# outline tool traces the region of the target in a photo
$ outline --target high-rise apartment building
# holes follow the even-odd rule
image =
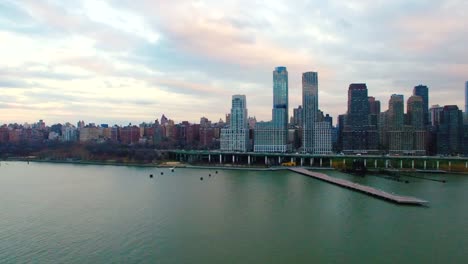
[[[423,129],[424,127],[424,118],[423,101],[422,97],[413,95],[408,99],[407,103],[407,107],[408,125],[411,125],[414,129],[419,130]]]
[[[389,101],[389,108],[387,112],[387,132],[389,151],[391,153],[400,153],[411,150],[412,148],[411,144],[412,140],[408,131],[404,131],[404,99],[403,95],[393,94]]]
[[[314,128],[317,121],[318,105],[318,76],[317,72],[307,72],[302,74],[302,94],[303,116],[303,136],[302,140],[303,144],[303,152],[314,153]]]
[[[458,109],[457,105],[446,105],[443,109],[439,126],[437,132],[437,154],[445,154],[449,155],[454,154],[460,154],[463,150],[463,122],[462,111]]]
[[[231,110],[230,117],[229,127],[221,130],[221,137],[220,142],[221,150],[228,151],[238,151],[245,152],[249,150],[249,134],[247,108],[245,95],[232,95],[232,106]]]
[[[388,126],[390,130],[402,130],[404,123],[404,99],[403,95],[393,94],[390,99],[389,102],[389,109],[387,115],[388,113],[387,119],[388,117]]]
[[[343,132],[343,152],[352,153],[369,153],[378,151],[378,135],[377,126],[369,123],[369,119],[370,111],[367,87],[365,83],[356,83],[349,86],[348,95],[348,110],[346,116],[345,126]]]
[[[254,152],[285,152],[289,151],[288,140],[288,73],[286,67],[276,67],[273,73],[273,97],[272,122],[258,122],[255,127],[254,148]]]
[[[419,86],[415,86],[413,90],[413,95],[422,97],[423,103],[424,123],[424,125],[428,125],[429,123],[429,94],[428,87],[425,85],[417,85]]]
[[[303,127],[302,145],[302,149],[304,152],[316,154],[328,154],[332,152],[331,122],[332,122],[331,118],[329,115],[326,122],[322,117],[323,113],[321,113],[319,119],[318,98],[318,72],[305,72],[302,76],[302,88],[303,122],[302,129]]]
[[[273,120],[274,125],[279,129],[284,129],[284,142],[282,137],[280,144],[287,142],[287,138],[288,114],[288,73],[286,67],[276,67],[273,73]]]
[[[366,84],[362,83],[358,83],[349,85],[348,96],[348,108],[347,117],[348,119],[347,124],[355,128],[360,128],[364,127],[368,125],[368,116],[370,112],[368,97],[368,92]]]
[[[332,153],[332,128],[330,125],[330,123],[326,121],[321,121],[323,122],[315,122],[313,129],[314,129],[313,133],[313,139],[314,144],[312,153],[315,154],[328,154]]]

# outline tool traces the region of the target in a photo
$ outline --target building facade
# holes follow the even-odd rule
[[[236,151],[245,152],[249,150],[249,138],[248,117],[246,99],[246,95],[232,95],[232,106],[230,116],[230,122],[228,128],[221,129],[221,133],[220,144],[221,150],[226,151]]]
[[[453,155],[457,154],[462,153],[463,147],[463,116],[462,111],[458,109],[458,106],[454,105],[448,105],[444,107],[441,116],[440,123],[437,130],[437,153],[445,155]]]
[[[302,126],[303,124],[303,109],[301,105],[299,105],[298,108],[294,108],[293,111],[293,120],[292,125],[297,126]]]
[[[377,126],[369,124],[369,119],[370,111],[367,87],[365,83],[354,83],[349,86],[348,93],[348,112],[347,110],[345,125],[342,133],[343,135],[343,152],[350,153],[373,153],[378,152],[378,135]]]
[[[317,72],[307,72],[302,74],[302,94],[303,116],[303,124],[302,151],[308,153],[314,153],[314,147],[315,139],[319,139],[314,137],[315,125],[317,121],[318,107],[318,76]]]
[[[254,133],[254,152],[286,152],[291,149],[288,143],[288,73],[286,67],[276,67],[273,73],[273,97],[272,122],[257,122]]]
[[[332,127],[331,127],[329,122],[325,121],[321,121],[323,122],[315,122],[314,127],[313,135],[314,143],[313,150],[313,154],[320,154],[324,155],[333,153],[332,152]]]
[[[421,130],[424,128],[424,116],[423,101],[422,97],[413,95],[408,99],[407,104],[407,108],[408,124],[412,126],[414,129]]]
[[[415,86],[413,90],[413,95],[416,96],[420,96],[422,99],[423,103],[424,125],[428,125],[429,123],[429,94],[428,87],[425,85],[417,85],[419,86]]]

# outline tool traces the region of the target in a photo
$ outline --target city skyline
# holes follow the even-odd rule
[[[2,94],[0,101],[0,123],[31,122],[43,119],[50,123],[75,122],[82,119],[88,122],[126,124],[153,120],[164,113],[175,120],[197,122],[202,115],[216,121],[230,111],[228,104],[219,104],[220,98],[228,101],[234,90],[249,97],[249,114],[260,120],[269,120],[271,113],[271,68],[280,65],[287,66],[289,74],[289,113],[301,103],[301,76],[303,72],[316,71],[321,75],[320,103],[319,108],[335,117],[346,112],[346,90],[350,83],[366,83],[372,96],[382,102],[381,111],[388,109],[389,94],[398,93],[409,99],[413,88],[419,84],[428,85],[431,99],[430,104],[455,105],[464,110],[463,86],[468,76],[468,56],[464,51],[468,30],[463,26],[468,21],[463,12],[468,5],[465,1],[427,1],[415,3],[404,1],[390,1],[384,4],[370,1],[326,2],[298,1],[294,6],[272,1],[267,4],[238,1],[234,3],[220,3],[216,1],[78,1],[71,3],[56,1],[7,1],[0,3],[0,56],[0,87]]]

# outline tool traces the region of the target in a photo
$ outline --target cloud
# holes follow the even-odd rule
[[[16,1],[8,0],[0,3],[0,86],[13,89],[4,89],[4,95],[14,99],[7,101],[3,100],[0,114],[5,120],[18,121],[42,118],[64,122],[63,118],[138,123],[140,119],[151,120],[163,113],[179,120],[198,121],[200,116],[206,116],[216,121],[230,109],[231,94],[242,93],[247,95],[249,114],[263,120],[271,119],[272,97],[272,71],[275,66],[284,65],[289,71],[290,111],[301,102],[301,73],[307,71],[319,71],[320,109],[334,116],[346,112],[347,89],[351,82],[367,82],[370,94],[382,101],[382,110],[386,110],[386,104],[391,93],[403,93],[407,99],[414,85],[421,83],[429,85],[431,103],[462,105],[463,84],[468,77],[468,54],[465,47],[468,40],[467,18],[464,13],[468,6],[466,1],[449,0],[407,1],[334,0],[326,1],[297,0],[292,4],[282,1],[151,0],[68,1],[48,0],[34,0]]]
[[[37,84],[32,83],[20,80],[3,79],[1,80],[0,81],[0,87],[3,88],[24,88],[36,86]]]

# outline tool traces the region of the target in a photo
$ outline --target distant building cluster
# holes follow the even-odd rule
[[[465,114],[455,105],[449,105],[443,106],[435,105],[429,108],[429,88],[423,84],[414,87],[412,96],[406,101],[406,114],[404,96],[400,94],[394,94],[390,96],[388,110],[382,112],[380,101],[369,95],[366,83],[351,83],[348,89],[347,112],[338,116],[337,125],[333,126],[333,118],[319,110],[318,72],[307,72],[302,74],[302,104],[293,110],[293,116],[288,119],[288,73],[286,67],[277,67],[273,72],[273,99],[272,120],[265,122],[255,122],[255,126],[249,126],[244,122],[241,129],[227,129],[221,135],[221,150],[232,151],[277,152],[297,152],[315,154],[341,153],[345,154],[436,155],[468,155],[468,81],[465,85]],[[249,145],[242,148],[235,148],[239,144],[231,139],[235,138],[244,140],[248,127],[250,131]],[[241,97],[244,103],[246,99],[244,95],[234,95],[233,100],[233,107],[230,114],[231,118],[239,113],[234,103],[234,98]],[[242,111],[243,119],[248,116],[245,102]]]
[[[289,84],[287,67],[275,67],[273,74],[273,93],[272,116],[270,121],[259,121],[254,117],[249,117],[246,96],[237,94],[232,96],[230,113],[226,114],[225,122],[221,119],[215,123],[202,116],[198,125],[185,121],[177,124],[163,114],[160,120],[149,123],[123,126],[78,122],[76,126],[69,123],[47,126],[42,119],[33,124],[6,124],[0,127],[0,143],[26,143],[30,144],[46,142],[74,142],[83,143],[90,142],[101,143],[108,142],[131,145],[142,144],[164,149],[219,149],[230,152],[245,152],[280,153],[295,152],[321,155],[334,153],[353,154],[428,155],[468,155],[468,82],[465,83],[465,114],[455,105],[440,106],[436,105],[429,106],[429,88],[424,85],[415,86],[412,95],[406,100],[406,113],[404,96],[400,94],[391,94],[387,111],[382,111],[380,101],[369,95],[367,85],[363,83],[353,83],[349,85],[347,96],[347,112],[337,117],[336,126],[333,125],[333,118],[319,109],[318,72],[306,72],[302,74],[302,104],[293,109],[292,117],[288,111],[289,107],[288,96]]]
[[[85,124],[85,121],[79,121],[76,126],[69,123],[63,124],[55,124],[49,127],[41,120],[33,125],[25,124],[21,125],[17,124],[4,125],[0,127],[0,143],[22,143],[31,144],[47,142],[70,142],[85,143],[89,142],[100,143],[107,143],[105,142],[131,145],[135,144],[154,145],[155,147],[166,148],[215,149],[219,148],[220,131],[225,127],[225,123],[221,120],[217,123],[213,123],[205,117],[201,117],[200,124],[192,124],[187,121],[184,121],[178,124],[162,115],[161,121],[157,120],[153,123],[143,123],[139,125],[135,125],[119,126],[115,125],[111,127],[107,124],[103,124],[97,125],[93,123]]]
[[[283,153],[295,151],[317,154],[331,154],[333,150],[333,135],[332,118],[328,115],[324,116],[318,107],[318,72],[309,72],[303,73],[302,80],[302,85],[303,105],[293,110],[293,116],[289,119],[288,108],[289,110],[288,95],[288,72],[286,67],[276,67],[273,72],[273,97],[272,120],[270,121],[239,123],[243,127],[238,127],[238,124],[232,122],[234,116],[241,115],[244,121],[247,115],[246,103],[242,104],[244,108],[240,112],[235,104],[235,98],[241,98],[245,102],[246,100],[245,95],[234,95],[232,107],[230,116],[231,120],[230,127],[221,136],[221,150],[226,151],[255,151],[253,152]],[[247,134],[251,135],[245,148],[240,149],[234,147],[239,144],[232,140],[233,137],[243,141]],[[249,129],[254,132],[245,133]]]

